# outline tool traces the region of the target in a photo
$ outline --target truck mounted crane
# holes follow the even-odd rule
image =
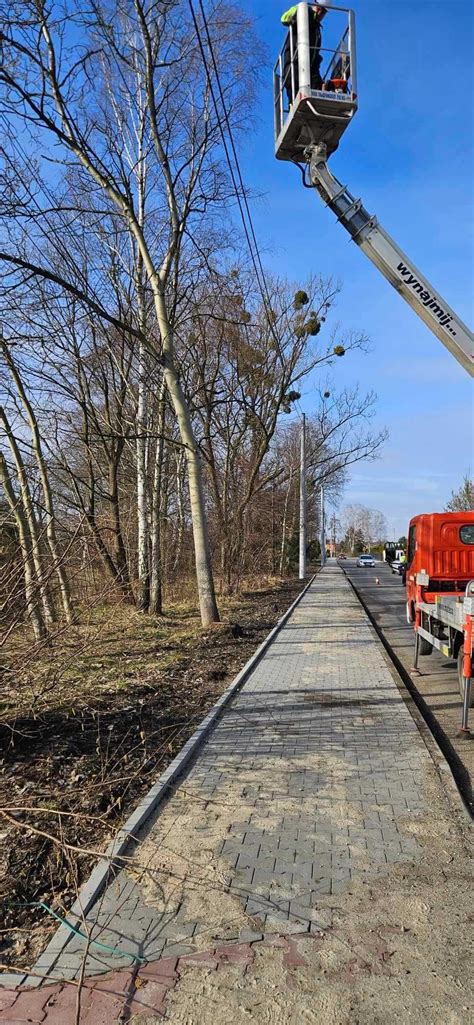
[[[317,61],[310,45],[309,18],[315,16],[307,3],[299,3],[274,70],[275,130],[275,154],[278,159],[292,161],[302,167],[304,177],[308,167],[311,184],[360,248],[470,375],[474,376],[474,335],[380,224],[332,173],[328,166],[328,158],[337,147],[340,139],[357,110],[355,16],[352,10],[325,4],[324,11],[343,18],[346,25],[336,47],[319,48]],[[314,67],[318,67],[318,82],[314,80]],[[319,67],[326,59],[328,64],[319,72]],[[324,35],[329,32],[324,21]]]

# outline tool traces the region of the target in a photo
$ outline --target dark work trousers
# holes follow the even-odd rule
[[[310,79],[311,89],[321,89],[323,83],[320,72],[320,66],[322,62],[322,58],[319,49],[314,49],[311,54],[310,75]]]
[[[290,25],[285,47],[283,63],[283,79],[289,105],[293,102],[299,89],[296,22]],[[322,59],[320,51],[321,41],[321,30],[319,21],[310,16],[309,31],[310,53],[310,84],[312,89],[320,89],[322,85],[320,70]],[[291,55],[293,51],[293,77],[291,69]],[[290,34],[292,38],[292,48],[290,44]]]
[[[322,57],[320,52],[320,48],[322,43],[322,37],[320,20],[310,14],[309,27],[310,61],[310,81],[311,89],[320,89],[323,85],[320,70],[320,66],[322,62]]]
[[[297,47],[297,36],[296,23],[290,24],[285,47],[283,65],[283,79],[289,106],[293,102],[298,91],[298,70]],[[291,57],[293,52],[293,74],[292,76]],[[290,42],[290,37],[292,41],[292,48]]]

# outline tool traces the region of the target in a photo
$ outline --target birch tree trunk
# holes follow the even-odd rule
[[[165,301],[156,272],[151,265],[148,272],[153,290],[157,319],[162,341],[164,364],[163,370],[167,388],[175,411],[186,455],[193,535],[196,575],[202,625],[206,627],[219,621],[212,570],[205,505],[203,477],[201,459],[194,436],[189,409],[179,379],[174,360],[172,332],[167,313]]]
[[[184,454],[181,450],[176,456],[175,479],[175,490],[177,510],[177,524],[173,539],[175,552],[173,562],[172,572],[175,573],[180,561],[181,555],[184,532],[185,515],[184,502],[184,480],[186,469]]]
[[[163,610],[162,601],[162,553],[161,548],[162,484],[164,445],[164,433],[166,414],[166,385],[163,377],[160,387],[158,401],[158,413],[157,438],[151,500],[151,556],[150,611],[156,615],[161,615]]]
[[[138,351],[138,392],[136,426],[137,435],[136,446],[137,502],[138,587],[137,604],[139,611],[148,611],[150,604],[150,537],[148,509],[147,466],[149,443],[147,433],[147,360],[144,339],[147,335],[147,321],[143,274],[143,260],[140,251],[137,256],[136,267],[138,316],[141,335]],[[138,182],[138,222],[142,232],[145,218],[145,199],[146,165],[143,152],[143,135],[144,115],[141,102],[141,91],[137,88],[137,102],[140,108],[139,159],[136,173]]]
[[[138,393],[136,425],[137,432],[136,447],[137,503],[137,540],[138,580],[137,609],[144,612],[148,611],[150,602],[149,531],[147,481],[147,456],[148,452],[147,429],[147,394],[145,350],[143,343],[139,342]]]
[[[153,478],[151,540],[151,566],[149,611],[156,615],[162,615],[163,609],[162,582],[161,535],[161,497],[160,493],[162,461],[162,455],[158,450],[158,445],[155,457],[154,473]]]
[[[119,583],[125,598],[129,601],[134,599],[129,573],[126,550],[122,530],[119,498],[118,477],[118,465],[119,457],[116,456],[110,460],[108,473],[109,483],[109,501],[111,506],[112,526],[114,541],[114,559]]]
[[[38,528],[28,483],[27,476],[21,453],[4,409],[0,406],[0,419],[3,423],[16,468],[24,514],[32,544],[31,553],[40,592],[45,621],[48,626],[56,622],[56,614],[45,576],[42,559],[40,535]]]
[[[280,576],[283,576],[285,560],[285,550],[287,530],[287,521],[289,500],[293,481],[293,468],[290,468],[288,483],[288,485],[285,496],[283,516],[282,527],[282,533],[280,553],[279,572]]]
[[[4,489],[7,501],[16,522],[21,551],[25,585],[25,593],[27,613],[31,621],[35,637],[38,641],[44,639],[47,635],[45,624],[40,606],[37,600],[37,594],[35,572],[32,554],[32,543],[21,499],[17,499],[9,476],[5,457],[0,450],[0,476]]]
[[[206,627],[220,621],[215,594],[206,515],[202,465],[199,451],[194,435],[190,412],[175,363],[173,334],[166,303],[165,287],[155,267],[138,221],[123,198],[114,188],[104,182],[103,178],[92,166],[86,154],[77,147],[72,145],[80,160],[95,179],[104,187],[105,191],[128,220],[129,228],[135,239],[152,292],[156,318],[162,344],[163,375],[177,419],[181,438],[186,454],[195,559],[196,576],[202,625]]]
[[[56,537],[54,507],[48,472],[42,449],[41,438],[36,417],[28,398],[17,368],[6,343],[3,340],[2,349],[26,413],[32,436],[32,441],[41,480],[46,516],[46,534],[56,573],[58,579],[62,603],[66,621],[71,624],[75,621],[71,599],[69,582],[65,567],[62,562]]]

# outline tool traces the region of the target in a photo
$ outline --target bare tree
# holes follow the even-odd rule
[[[86,523],[107,575],[141,611],[162,612],[162,587],[188,570],[193,542],[202,622],[209,623],[218,617],[211,566],[208,520],[225,588],[235,588],[257,552],[266,564],[283,566],[286,540],[293,532],[296,474],[285,453],[283,417],[295,409],[302,379],[317,390],[323,369],[366,342],[364,336],[329,327],[327,320],[339,286],[317,275],[302,288],[269,278],[264,296],[238,258],[232,271],[224,266],[232,243],[222,217],[234,189],[223,160],[219,128],[193,27],[181,5],[122,0],[95,4],[86,17],[79,4],[45,6],[41,1],[12,5],[5,16],[3,114],[26,129],[22,140],[10,135],[4,176],[6,240],[0,256],[3,266],[3,303],[10,332],[23,338],[15,364],[23,385],[22,414],[28,420],[27,402],[35,415],[43,460],[61,506],[76,523]],[[373,458],[384,437],[368,425],[373,399],[354,390],[332,396],[321,391],[319,408],[309,425],[309,488],[341,489],[347,467],[360,458]],[[228,3],[221,4],[213,20],[216,50],[223,55],[222,82],[233,128],[247,124],[253,77],[252,31]],[[36,156],[54,147],[54,166]],[[93,550],[84,536],[82,553]]]
[[[7,341],[1,336],[0,341],[2,353],[9,369],[25,412],[26,418],[30,428],[32,439],[32,444],[38,467],[41,482],[46,520],[46,535],[53,562],[55,572],[58,578],[61,597],[64,613],[68,623],[72,623],[74,618],[68,575],[62,559],[56,533],[56,525],[53,498],[48,469],[37,419],[32,405],[29,399],[18,369]]]
[[[324,485],[326,500],[333,503],[340,503],[351,466],[361,461],[376,459],[387,437],[386,429],[373,429],[372,422],[375,411],[375,396],[372,392],[365,394],[356,388],[339,391],[331,384],[319,390],[317,411],[307,417],[306,426],[307,447],[306,453],[309,532],[319,533],[319,489]],[[285,568],[289,551],[297,528],[299,508],[300,423],[294,419],[288,427],[279,429],[276,436],[276,464],[281,470],[278,486],[281,532],[280,555],[280,573]]]
[[[445,507],[446,511],[470,511],[474,510],[474,482],[467,473],[464,478],[461,486],[457,491],[453,490],[450,500]]]
[[[124,2],[95,4],[85,19],[81,5],[70,4],[66,16],[58,3],[47,7],[41,2],[12,5],[5,13],[3,81],[5,85],[4,111],[13,119],[50,136],[56,145],[57,160],[70,167],[71,158],[85,197],[91,192],[101,196],[109,218],[113,211],[136,245],[152,296],[161,349],[165,382],[176,414],[187,461],[199,598],[203,624],[218,620],[208,540],[201,460],[175,354],[174,332],[167,297],[168,284],[181,257],[184,241],[192,229],[193,217],[228,195],[225,178],[213,160],[219,139],[218,126],[210,108],[208,85],[183,7],[172,3],[162,7],[157,18],[154,3]],[[226,49],[226,104],[233,118],[248,98],[239,83],[252,81],[251,41],[246,22],[239,13],[237,33],[232,9],[221,6],[216,23],[219,29],[217,44]],[[147,135],[141,142],[152,165],[155,201],[160,219],[150,215],[142,225],[129,153],[135,141],[135,124],[128,115],[135,110],[138,83],[146,114]],[[180,98],[184,89],[187,99],[184,105]],[[239,64],[239,77],[233,72]],[[246,46],[241,44],[246,31]]]
[[[387,527],[385,515],[377,510],[371,509],[359,504],[351,504],[344,508],[342,516],[343,526],[350,549],[353,555],[357,544],[369,549],[373,546],[384,542],[387,534]]]
[[[279,280],[268,281],[265,304],[243,275],[235,270],[226,278],[221,276],[210,290],[209,283],[199,302],[181,328],[181,342],[190,371],[186,384],[208,472],[207,477],[214,509],[219,521],[222,579],[227,589],[235,586],[241,576],[249,516],[255,497],[278,479],[280,471],[266,461],[280,416],[289,412],[299,397],[298,384],[312,372],[329,365],[350,349],[364,346],[364,336],[348,338],[343,346],[340,333],[336,345],[333,333],[322,329],[337,292],[332,281],[315,276],[303,290]]]
[[[57,617],[50,591],[49,583],[44,561],[40,527],[38,523],[30,488],[27,471],[18,440],[10,423],[6,410],[0,405],[0,422],[3,426],[6,438],[11,451],[17,477],[23,514],[21,528],[23,537],[22,546],[27,561],[31,558],[34,568],[42,604],[44,617],[47,627],[56,622]],[[25,524],[31,544],[27,543],[23,544],[27,536],[23,528]],[[17,525],[20,531],[20,519]]]
[[[38,601],[38,585],[35,573],[35,566],[33,558],[33,545],[27,521],[22,502],[17,497],[9,474],[6,459],[0,450],[0,477],[5,493],[6,499],[16,523],[21,551],[24,576],[27,614],[31,620],[35,637],[39,641],[46,636],[46,628],[41,605]]]

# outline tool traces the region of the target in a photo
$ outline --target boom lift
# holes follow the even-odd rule
[[[313,16],[307,3],[298,3],[296,25],[291,25],[274,69],[275,132],[275,154],[278,159],[294,162],[305,172],[308,166],[311,184],[357,244],[418,315],[468,372],[474,377],[474,335],[403,252],[379,223],[330,171],[327,162],[357,110],[355,27],[354,12],[346,8],[324,5],[330,16],[323,24],[323,42],[330,33],[330,19],[333,14],[344,23],[342,34],[336,46],[320,47],[322,87],[314,88],[314,54],[310,47],[309,18]]]

